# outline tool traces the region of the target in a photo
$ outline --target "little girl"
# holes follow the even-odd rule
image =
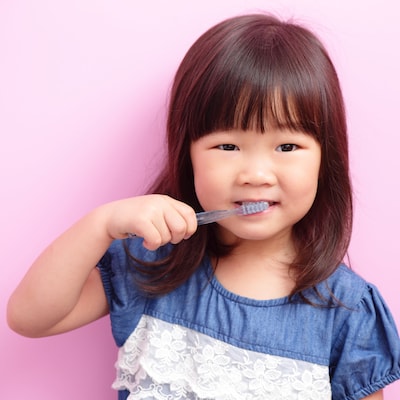
[[[172,88],[167,125],[168,153],[166,164],[148,195],[116,201],[102,206],[89,213],[53,242],[34,263],[10,299],[7,316],[11,328],[24,335],[34,337],[58,334],[80,327],[109,313],[114,337],[119,349],[115,387],[121,399],[315,399],[383,399],[382,388],[400,377],[400,342],[393,319],[377,289],[342,264],[349,243],[352,221],[352,203],[345,115],[342,96],[336,72],[326,51],[318,39],[305,28],[260,13],[228,19],[210,29],[194,43],[180,65]],[[247,215],[236,215],[208,225],[198,227],[195,211],[234,209],[244,202],[267,202],[267,210]]]

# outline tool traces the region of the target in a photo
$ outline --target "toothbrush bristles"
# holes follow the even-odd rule
[[[240,212],[244,215],[247,215],[256,213],[264,211],[268,208],[269,204],[265,201],[261,201],[257,202],[243,202],[241,206],[242,211]]]
[[[230,209],[226,210],[215,210],[196,213],[196,216],[198,224],[199,225],[209,224],[234,215],[249,215],[257,213],[264,211],[269,207],[269,203],[265,201],[261,201],[257,202],[243,202],[240,207]]]

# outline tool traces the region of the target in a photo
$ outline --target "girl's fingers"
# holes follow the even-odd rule
[[[139,211],[140,218],[135,219],[135,234],[144,238],[144,246],[150,250],[154,250],[168,243],[178,243],[185,239],[187,239],[196,231],[197,224],[194,210],[186,204],[178,201],[166,196],[147,196],[143,209]]]
[[[168,227],[170,236],[169,241],[174,244],[178,243],[184,239],[188,234],[188,223],[180,214],[174,215],[168,214],[170,215],[166,215],[166,223]]]
[[[148,229],[143,237],[144,241],[143,242],[143,246],[149,250],[153,251],[166,244],[170,242],[171,238],[169,231],[165,233],[160,233],[160,229],[155,227],[153,228],[155,229]]]
[[[163,245],[170,242],[172,238],[171,232],[168,227],[163,218],[157,218],[152,220],[144,218],[143,222],[138,224],[135,233],[138,236],[144,239],[143,246],[150,250],[155,250]]]
[[[197,223],[194,211],[192,208],[185,204],[180,202],[174,203],[175,212],[167,213],[165,216],[166,223],[170,231],[171,235],[171,243],[178,243],[183,240],[189,238],[196,231],[197,227]]]

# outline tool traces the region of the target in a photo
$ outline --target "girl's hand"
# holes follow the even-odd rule
[[[165,195],[156,195],[150,195],[140,196],[109,203],[104,206],[107,210],[106,228],[109,236],[113,239],[118,239],[125,238],[130,234],[134,234],[144,239],[143,245],[150,250],[154,250],[165,244],[170,242],[175,244],[190,237],[197,230],[197,223],[194,210],[188,205]]]

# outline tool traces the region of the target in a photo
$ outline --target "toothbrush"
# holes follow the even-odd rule
[[[260,212],[265,211],[269,206],[268,202],[264,201],[260,201],[256,202],[243,202],[241,206],[233,209],[225,210],[218,210],[202,212],[196,213],[198,225],[208,224],[235,215],[247,215],[254,214]]]
[[[249,215],[264,211],[269,207],[268,202],[264,201],[259,201],[257,202],[243,202],[241,206],[233,209],[225,210],[216,210],[196,213],[196,216],[198,224],[199,225],[209,224],[234,215]],[[136,237],[136,234],[128,233],[128,238],[132,238]]]

